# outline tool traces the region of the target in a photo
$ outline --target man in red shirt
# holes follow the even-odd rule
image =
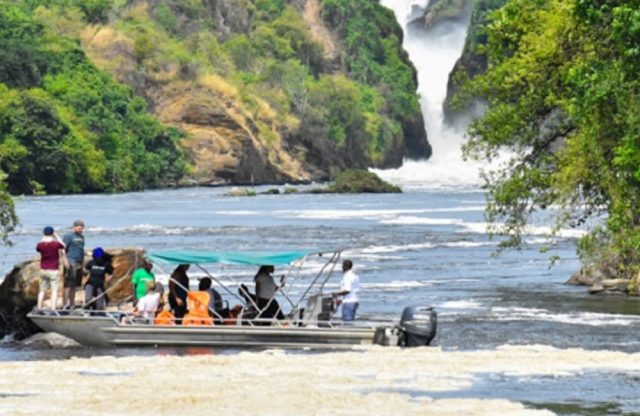
[[[39,291],[37,301],[37,308],[42,309],[47,290],[51,289],[51,305],[54,310],[57,308],[57,299],[60,282],[60,275],[59,270],[61,255],[64,260],[65,252],[65,245],[61,242],[59,237],[55,233],[52,227],[48,226],[43,229],[44,236],[37,245],[36,250],[41,254],[40,266],[41,270],[39,284]]]

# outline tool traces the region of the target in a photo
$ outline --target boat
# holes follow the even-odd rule
[[[336,309],[334,298],[325,288],[341,257],[341,250],[325,251],[309,250],[270,252],[220,252],[193,250],[165,250],[146,253],[154,265],[176,266],[186,264],[194,266],[213,281],[228,297],[237,301],[240,314],[233,319],[226,318],[211,310],[211,321],[206,324],[182,325],[141,322],[129,311],[108,309],[99,311],[87,309],[61,310],[33,310],[27,316],[42,330],[61,334],[85,346],[102,347],[175,346],[180,347],[228,347],[335,348],[366,345],[403,346],[428,346],[436,334],[437,314],[431,306],[406,306],[399,320],[374,320],[360,319],[347,323],[334,316]],[[292,307],[284,319],[260,318],[254,302],[239,295],[237,289],[243,282],[236,278],[225,276],[224,281],[209,270],[212,265],[258,267],[263,265],[288,266],[289,270],[285,284],[275,295]],[[315,274],[303,273],[303,264],[310,261],[315,262],[318,270]],[[293,286],[298,288],[299,293],[294,293]]]

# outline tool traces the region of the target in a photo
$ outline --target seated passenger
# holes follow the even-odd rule
[[[221,318],[223,319],[228,317],[229,313],[229,308],[224,306],[224,302],[220,293],[212,287],[212,280],[208,277],[200,279],[199,286],[199,291],[203,291],[209,293],[210,299],[208,306],[210,316],[220,319]]]
[[[144,259],[142,264],[139,268],[135,270],[132,276],[131,280],[134,306],[136,305],[137,301],[147,294],[148,284],[149,281],[154,282],[155,280],[155,276],[151,271],[154,265],[146,259]]]
[[[157,313],[160,311],[161,300],[163,292],[163,286],[159,283],[154,284],[151,280],[147,284],[147,294],[138,300],[138,302],[133,312],[134,316],[143,318],[145,322],[153,324]]]
[[[284,284],[282,280],[279,286],[274,282],[272,274],[275,271],[274,266],[270,265],[262,265],[259,269],[254,278],[256,289],[257,306],[260,311],[258,318],[272,318],[283,319],[285,318],[275,297],[276,293]]]
[[[187,294],[187,305],[188,311],[184,316],[182,320],[182,325],[213,325],[213,320],[210,316],[209,311],[209,304],[212,296],[207,292],[203,291],[189,291]]]

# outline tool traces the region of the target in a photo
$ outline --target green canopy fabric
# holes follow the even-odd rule
[[[303,250],[299,251],[273,252],[218,252],[191,250],[167,250],[165,251],[157,251],[148,253],[151,260],[171,264],[207,264],[220,263],[238,265],[253,265],[257,266],[264,265],[286,265],[303,258],[310,254],[318,253],[318,251]]]

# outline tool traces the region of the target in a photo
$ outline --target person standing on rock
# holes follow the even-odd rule
[[[85,252],[85,239],[83,234],[85,226],[84,222],[79,219],[74,221],[72,232],[65,234],[63,238],[63,242],[66,246],[66,257],[67,255],[66,271],[64,281],[64,291],[63,298],[64,308],[74,309],[75,304],[76,288],[81,286],[83,274],[83,267]]]
[[[39,290],[37,301],[37,307],[39,310],[43,309],[45,295],[47,290],[51,288],[51,306],[53,310],[57,309],[57,299],[60,282],[60,272],[59,274],[60,258],[65,259],[65,246],[60,239],[51,226],[46,226],[43,231],[43,237],[36,247],[36,251],[41,255],[40,263],[41,273],[40,271]]]

